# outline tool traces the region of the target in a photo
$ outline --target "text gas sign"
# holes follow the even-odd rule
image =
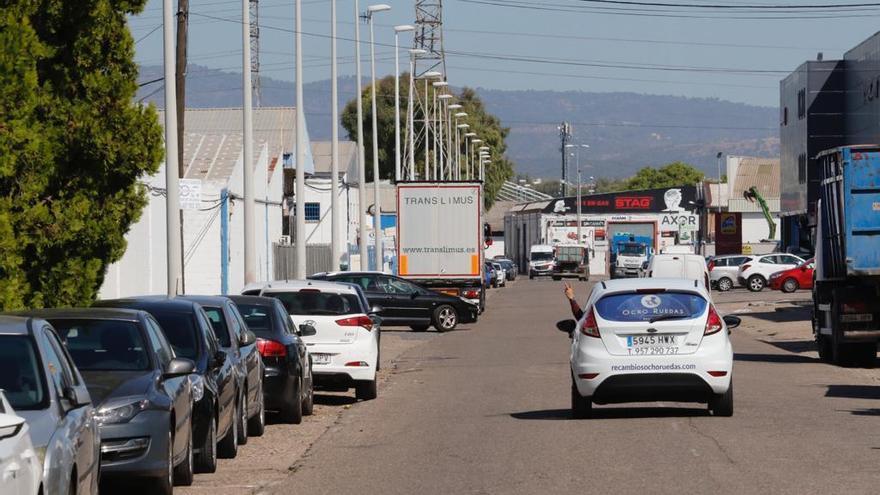
[[[200,179],[179,179],[179,196],[180,208],[184,210],[196,210],[201,208],[201,195],[202,183]]]

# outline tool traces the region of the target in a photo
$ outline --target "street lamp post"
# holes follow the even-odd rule
[[[433,179],[438,181],[443,168],[442,143],[443,132],[442,127],[442,113],[441,111],[443,94],[438,94],[438,90],[447,86],[449,84],[445,81],[437,81],[432,84],[434,91],[434,123],[431,125],[436,124],[436,130],[434,133],[434,148]],[[438,105],[438,99],[441,100]]]
[[[591,147],[585,144],[576,145],[572,144],[567,144],[565,148],[575,148],[576,163],[577,181],[576,202],[577,206],[576,211],[576,232],[578,244],[582,243],[581,196],[581,172],[579,164],[579,152],[581,148],[588,149]]]
[[[376,270],[382,272],[384,268],[382,246],[381,217],[379,179],[380,172],[378,146],[377,99],[374,28],[373,18],[376,13],[391,10],[390,6],[386,4],[376,4],[368,7],[367,11],[370,33],[371,79],[372,148],[374,207],[373,218],[373,227],[375,242],[375,250]]]
[[[400,86],[399,75],[400,71],[399,64],[399,34],[402,32],[414,31],[414,26],[410,25],[399,25],[394,27],[395,37],[395,119],[395,182],[399,182],[401,178],[400,119]]]
[[[166,193],[166,227],[167,295],[172,296],[178,295],[183,274],[180,223],[178,150],[177,132],[176,95],[174,72],[174,51],[175,47],[173,31],[173,13],[171,0],[163,0],[163,55],[165,90],[165,153]]]
[[[478,170],[477,165],[478,165],[477,160],[477,151],[475,145],[481,144],[484,141],[476,138],[471,140],[471,160],[469,165],[471,178],[476,178],[476,174]]]
[[[469,127],[469,125],[465,123],[459,124],[457,119],[458,117],[467,116],[467,114],[463,112],[460,112],[455,115],[456,117],[456,126],[455,148],[456,152],[455,161],[455,179],[460,181],[461,177],[461,155],[460,150],[461,146],[460,141],[460,129],[466,132]]]
[[[454,117],[455,138],[453,139],[451,134],[450,137],[451,142],[450,146],[455,145],[456,146],[455,155],[455,170],[457,171],[460,164],[459,158],[460,154],[458,146],[459,140],[459,133],[457,129],[459,115],[465,112],[458,111],[462,108],[462,104],[454,103],[447,106],[448,110]],[[452,178],[457,179],[457,172],[455,172]]]
[[[409,85],[408,104],[407,130],[409,151],[409,180],[415,180],[415,133],[414,110],[414,104],[415,82],[414,76],[415,66],[415,59],[417,55],[426,53],[426,50],[420,49],[409,49],[410,57]]]
[[[435,78],[442,77],[442,73],[435,71],[430,71],[425,73],[421,76],[424,80],[425,94],[424,114],[423,116],[425,132],[424,141],[425,139],[425,153],[424,180],[430,180],[431,148],[431,141],[430,137],[433,132],[433,108],[428,108],[428,104],[432,101],[432,97],[429,91],[429,80]]]
[[[304,173],[306,149],[306,122],[304,114],[303,79],[302,11],[301,0],[295,0],[295,47],[295,60],[296,68],[295,72],[296,116],[296,169],[295,173],[296,191],[296,202],[295,206],[296,222],[295,243],[296,241],[294,274],[297,279],[305,279],[307,269],[306,257],[305,214],[304,206],[305,177]]]
[[[467,180],[472,180],[471,167],[471,146],[469,146],[468,140],[471,139],[471,140],[478,135],[474,132],[466,132],[464,135],[465,140],[464,144],[465,150],[465,160],[466,158],[465,168],[467,172]]]
[[[360,266],[361,270],[368,270],[368,245],[366,205],[367,201],[365,165],[365,151],[363,139],[363,109],[361,59],[360,32],[360,21],[359,0],[354,0],[355,20],[355,55],[356,75],[357,131],[358,163],[358,205]]]
[[[341,226],[342,212],[339,206],[339,151],[338,128],[339,117],[338,110],[337,52],[337,31],[336,0],[331,0],[331,254],[333,261],[333,270],[338,267],[341,256]]]
[[[453,96],[449,94],[442,94],[437,97],[440,101],[440,117],[439,121],[440,129],[440,176],[441,180],[448,180],[450,168],[449,157],[449,152],[448,137],[449,133],[448,124],[448,112],[446,108],[448,106],[448,102]]]

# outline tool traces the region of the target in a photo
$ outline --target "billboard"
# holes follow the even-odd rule
[[[608,213],[684,213],[694,209],[693,204],[696,199],[696,187],[691,185],[678,187],[588,195],[582,195],[581,200],[581,208],[582,214]],[[577,212],[577,197],[567,197],[549,201],[543,212],[550,214],[570,214]]]
[[[715,214],[715,255],[738,254],[742,254],[742,222],[741,213],[738,212],[732,213],[727,212],[723,213],[719,212]]]

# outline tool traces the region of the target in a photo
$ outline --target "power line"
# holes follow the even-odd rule
[[[707,9],[740,9],[763,10],[798,9],[814,9],[821,10],[845,8],[868,7],[880,7],[880,3],[859,3],[837,4],[802,4],[790,5],[778,4],[774,5],[760,4],[714,4],[672,3],[640,1],[628,0],[576,0],[585,3],[611,4],[620,5],[647,6],[658,7],[677,7]]]

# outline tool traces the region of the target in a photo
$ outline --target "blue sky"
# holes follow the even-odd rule
[[[778,82],[782,75],[821,50],[827,59],[835,58],[876,31],[880,8],[851,13],[795,14],[789,16],[818,15],[821,19],[756,19],[764,14],[716,14],[713,9],[691,10],[679,15],[716,18],[691,18],[609,14],[614,7],[591,6],[578,0],[445,0],[444,36],[450,84],[500,89],[537,90],[625,91],[716,98],[758,105],[778,105]],[[191,0],[190,63],[237,71],[241,66],[240,0]],[[294,0],[260,0],[262,73],[269,78],[293,81]],[[308,82],[329,78],[329,0],[303,0],[304,79]],[[139,63],[161,64],[162,42],[161,21],[162,0],[150,0],[143,14],[130,18]],[[338,0],[340,70],[340,75],[353,75],[354,0]],[[415,14],[412,0],[385,0],[393,9],[376,17],[376,42],[393,44],[392,25],[413,23]],[[393,73],[393,48],[378,46],[378,74]],[[725,4],[811,4],[833,2],[812,0],[730,0]],[[411,46],[411,37],[406,33],[400,38],[403,47]],[[771,72],[739,73],[739,68]],[[691,0],[687,3],[719,4],[702,0]],[[361,39],[367,39],[368,31],[364,25]],[[638,69],[625,69],[621,65],[638,65]],[[360,1],[362,11],[371,2]],[[515,57],[521,60],[502,60],[498,57]],[[646,70],[647,65],[661,66]],[[721,70],[702,71],[707,67]]]

